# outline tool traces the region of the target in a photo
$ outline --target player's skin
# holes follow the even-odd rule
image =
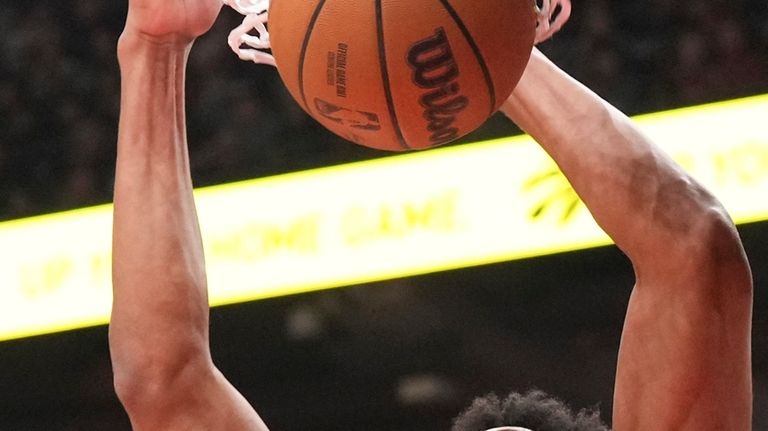
[[[117,47],[122,77],[122,92],[115,191],[113,251],[113,279],[114,299],[110,329],[110,343],[116,391],[130,418],[133,428],[138,431],[181,430],[262,431],[267,429],[254,410],[213,365],[209,348],[207,286],[201,240],[193,198],[185,130],[184,87],[186,64],[193,40],[211,27],[221,8],[221,0],[130,0],[126,25]]]
[[[630,305],[620,354],[614,417],[616,431],[748,430],[751,406],[749,348],[751,285],[749,270],[734,227],[717,201],[636,132],[629,121],[536,53],[504,111],[542,144],[558,162],[602,226],[633,261],[639,278]],[[129,0],[129,14],[118,47],[122,88],[115,195],[113,254],[114,303],[110,328],[110,345],[117,393],[136,431],[177,430],[263,431],[267,428],[254,410],[214,366],[209,349],[207,288],[202,245],[193,198],[186,138],[184,86],[186,63],[193,41],[208,30],[218,15],[221,0]]]
[[[640,133],[630,119],[556,67],[536,49],[517,88],[501,110],[530,135],[552,156],[591,212],[597,222],[631,260],[637,279],[630,299],[619,352],[613,410],[614,431],[658,431],[751,430],[751,345],[752,279],[747,260],[734,225],[718,200]]]

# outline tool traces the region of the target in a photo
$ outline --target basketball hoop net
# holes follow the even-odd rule
[[[265,25],[268,21],[269,0],[221,0],[227,5],[245,16],[243,22],[231,32],[228,38],[228,43],[230,47],[240,59],[260,64],[275,66],[275,61],[272,55],[264,51],[270,49],[270,36]],[[254,29],[258,35],[250,34]]]
[[[571,5],[570,0],[537,0],[535,7],[536,7],[537,21],[536,34],[534,44],[538,44],[547,40],[553,36],[558,31],[559,31],[569,18],[571,13]]]
[[[268,14],[270,0],[221,0],[227,5],[245,16],[243,22],[231,32],[228,38],[228,44],[238,57],[245,61],[252,61],[258,64],[265,64],[275,66],[274,56],[264,51],[270,49],[270,36],[265,24],[268,20]],[[537,18],[536,34],[534,43],[538,44],[547,40],[560,30],[570,17],[571,11],[571,5],[570,0],[535,0],[535,6]],[[257,35],[250,34],[255,30]]]

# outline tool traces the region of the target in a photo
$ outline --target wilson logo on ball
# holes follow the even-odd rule
[[[452,126],[456,122],[456,118],[469,104],[469,99],[459,93],[460,87],[457,81],[460,72],[444,29],[441,27],[436,29],[434,35],[416,43],[409,50],[407,60],[409,65],[413,70],[413,82],[421,88],[432,90],[423,94],[419,100],[421,105],[425,108],[424,117],[428,122],[426,128],[431,133],[430,140],[435,146],[456,139],[459,135],[459,128]]]

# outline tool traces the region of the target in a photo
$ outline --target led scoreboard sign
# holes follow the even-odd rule
[[[552,160],[527,136],[518,136],[243,182],[197,190],[196,195],[205,248],[212,305],[219,305],[547,254],[608,244],[611,240],[598,228]],[[0,223],[0,340],[107,323],[111,300],[110,269],[111,205]],[[739,223],[768,220],[768,95],[636,117],[644,132],[718,196]]]

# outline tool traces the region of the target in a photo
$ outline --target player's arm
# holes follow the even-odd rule
[[[614,401],[613,425],[617,431],[749,430],[751,425],[751,379],[750,346],[752,295],[751,273],[737,232],[725,210],[713,196],[639,132],[630,119],[556,67],[536,50],[517,88],[501,110],[538,141],[555,160],[601,226],[632,261],[637,279],[630,301],[621,344]]]
[[[118,54],[122,78],[122,91],[115,190],[113,249],[113,277],[114,299],[110,331],[110,346],[115,378],[115,387],[135,430],[206,430],[265,431],[266,427],[243,397],[230,385],[213,364],[209,351],[207,290],[202,245],[193,198],[185,130],[184,91],[185,69],[192,41],[211,26],[219,10],[219,0],[178,1],[174,0],[131,0],[126,28],[119,41]]]

